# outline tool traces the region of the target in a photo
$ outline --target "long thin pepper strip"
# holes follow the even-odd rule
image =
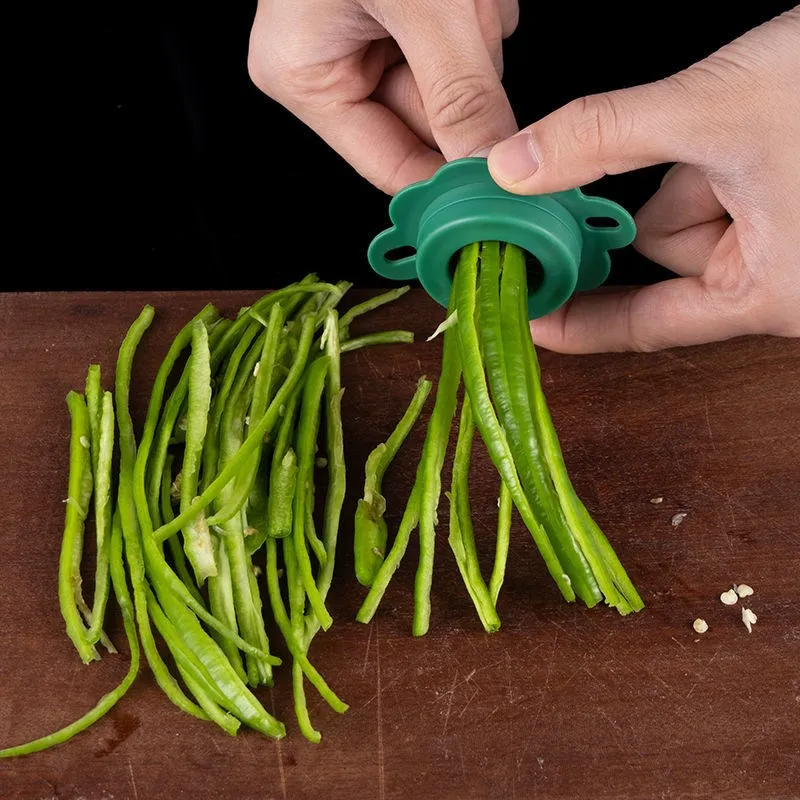
[[[134,497],[140,526],[143,532],[149,533],[159,518],[159,492],[167,456],[167,448],[173,425],[161,432],[159,428],[159,417],[168,380],[180,355],[191,342],[193,327],[198,321],[210,326],[220,322],[219,313],[213,305],[208,304],[182,328],[172,342],[159,368],[153,383],[145,419],[134,465]],[[164,410],[164,417],[170,419],[169,408],[175,406],[175,420],[188,388],[190,364],[186,364],[185,371],[171,395],[171,403]],[[148,471],[151,475],[151,491],[149,499],[146,487]],[[159,435],[164,437],[164,442],[159,441]]]
[[[418,419],[432,387],[432,383],[423,376],[418,381],[417,388],[405,412],[387,439],[374,448],[366,460],[363,497],[358,500],[354,521],[354,561],[357,580],[364,586],[371,585],[384,559],[388,535],[387,523],[384,518],[386,503],[382,491],[383,476]]]
[[[476,290],[478,263],[478,245],[471,245],[462,249],[455,277],[453,292],[458,310],[458,323],[454,328],[457,332],[464,373],[464,384],[471,403],[476,423],[492,460],[508,487],[519,511],[545,561],[547,568],[566,600],[574,601],[575,594],[554,550],[544,531],[536,519],[522,488],[514,461],[503,431],[492,405],[481,358],[478,334],[475,324]]]
[[[353,320],[397,299],[407,293],[412,288],[408,285],[398,287],[368,299],[351,307],[346,313],[342,315],[339,321],[339,335],[342,340],[349,339],[349,328]]]
[[[450,328],[444,332],[442,368],[437,387],[435,401],[429,422],[421,460],[421,474],[419,522],[420,555],[415,581],[412,632],[415,637],[425,635],[429,629],[431,609],[430,594],[432,583],[437,515],[441,492],[441,474],[457,403],[457,396],[461,378],[461,362],[455,328]],[[454,309],[451,296],[451,305],[448,309],[448,317]]]
[[[210,352],[206,327],[202,322],[196,321],[192,331],[192,352],[190,358],[190,369],[185,449],[181,472],[180,495],[180,509],[183,514],[190,511],[197,493],[200,466],[211,401],[211,381]],[[183,528],[185,552],[194,569],[198,584],[202,585],[206,578],[217,574],[212,541],[205,514],[201,512],[193,517]]]
[[[332,620],[316,585],[313,575],[306,543],[306,505],[308,501],[309,485],[313,478],[320,405],[328,366],[328,356],[320,356],[310,365],[304,387],[296,435],[297,473],[293,514],[293,532],[292,536],[299,574],[310,604],[321,626],[326,630],[331,626]]]
[[[505,483],[501,478],[498,505],[497,536],[496,541],[494,562],[489,585],[489,589],[492,601],[496,608],[499,593],[504,580],[510,541],[510,536],[512,520],[513,502],[511,495]]]
[[[110,586],[108,555],[111,521],[110,497],[111,485],[111,462],[114,441],[113,400],[109,392],[105,399],[106,415],[109,402],[112,416],[103,423],[104,405],[104,395],[101,385],[101,370],[99,364],[91,364],[87,371],[85,396],[89,417],[91,462],[93,485],[93,502],[95,521],[95,567],[94,594],[91,610],[86,603],[80,590],[76,600],[88,626],[86,637],[89,644],[95,645],[99,640],[110,652],[115,653],[116,649],[102,629]]]
[[[39,752],[65,742],[88,728],[102,717],[124,696],[137,676],[140,665],[140,649],[137,637],[133,606],[127,585],[122,552],[122,532],[117,518],[117,524],[112,526],[109,550],[110,572],[115,594],[123,619],[123,623],[131,654],[131,661],[127,672],[122,681],[116,688],[104,695],[94,707],[79,719],[59,730],[48,735],[24,744],[0,750],[0,758],[14,757]]]
[[[462,404],[456,448],[453,462],[450,501],[450,532],[449,541],[465,584],[484,628],[488,632],[496,632],[500,627],[501,623],[487,586],[482,576],[473,531],[469,498],[469,469],[474,431],[474,424],[471,406],[467,397]]]
[[[111,481],[115,426],[114,418],[113,397],[111,392],[105,391],[102,398],[100,425],[98,432],[98,443],[92,442],[92,448],[97,450],[97,461],[93,464],[94,478],[94,500],[96,539],[96,563],[94,597],[91,613],[92,617],[86,640],[92,645],[103,638],[103,625],[110,586],[109,546],[111,530]]]
[[[130,383],[133,359],[139,343],[152,322],[154,314],[153,306],[146,305],[129,329],[119,350],[115,378],[115,399],[119,436],[120,461],[117,503],[127,556],[135,610],[142,646],[148,663],[158,684],[172,702],[187,713],[204,720],[208,718],[204,711],[186,696],[164,662],[157,648],[150,623],[147,607],[145,562],[142,550],[142,541],[133,496],[133,471],[136,455],[136,442],[129,407]]]
[[[563,513],[550,477],[548,465],[542,453],[531,410],[532,402],[526,381],[523,333],[530,341],[530,333],[518,324],[518,312],[527,293],[520,280],[520,272],[524,276],[524,259],[520,250],[512,245],[503,248],[502,311],[501,306],[500,263],[501,255],[499,242],[483,242],[481,248],[479,286],[479,308],[481,340],[484,345],[487,376],[500,423],[504,430],[526,497],[569,578],[575,594],[591,608],[603,598],[589,565]]]
[[[643,609],[644,604],[613,549],[576,494],[569,477],[555,430],[541,385],[535,351],[529,332],[527,314],[527,284],[523,254],[517,249],[507,245],[503,281],[508,284],[502,287],[504,306],[518,330],[526,385],[538,438],[564,514],[589,565],[606,602],[623,614]]]
[[[263,418],[250,432],[236,454],[217,475],[215,479],[198,496],[189,511],[180,514],[154,532],[153,537],[158,542],[162,542],[182,528],[195,514],[202,510],[217,497],[222,488],[236,475],[240,466],[259,445],[263,439],[273,428],[278,418],[281,408],[291,394],[303,374],[308,357],[313,335],[314,319],[308,315],[303,321],[297,353],[286,379],[276,394]]]
[[[266,333],[263,340],[260,358],[257,364],[258,368],[253,387],[253,393],[246,425],[250,427],[263,417],[271,398],[271,392],[274,370],[279,348],[279,341],[285,319],[282,304],[276,303],[272,306]],[[238,513],[250,495],[257,474],[262,451],[256,450],[251,457],[248,465],[242,469],[236,488],[224,506],[209,517],[208,522],[210,526],[223,524]]]
[[[92,495],[92,471],[91,467],[89,414],[84,397],[71,390],[66,397],[71,421],[69,483],[66,505],[65,524],[59,563],[58,593],[61,612],[66,624],[66,630],[84,663],[100,659],[97,650],[88,642],[87,632],[78,609],[77,595],[80,591],[80,565],[83,548],[84,525]]]
[[[307,657],[305,644],[293,627],[280,591],[277,557],[278,540],[269,537],[266,541],[266,574],[270,605],[280,630],[293,657],[299,662],[303,672],[330,706],[339,713],[343,713],[349,707],[339,699]],[[283,549],[292,551],[290,555],[290,564],[293,551],[291,540],[283,539]]]

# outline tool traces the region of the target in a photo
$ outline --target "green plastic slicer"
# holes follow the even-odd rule
[[[419,279],[424,289],[441,305],[447,306],[453,280],[452,259],[462,247],[477,241],[497,240],[518,245],[539,263],[529,278],[528,310],[530,319],[538,318],[560,307],[574,292],[592,289],[606,281],[610,266],[609,250],[625,247],[633,241],[635,230],[633,219],[621,206],[607,199],[584,195],[579,188],[545,195],[525,196],[510,193],[498,186],[490,176],[485,158],[465,158],[443,165],[431,179],[407,186],[390,201],[389,213],[393,226],[374,238],[368,249],[368,260],[374,271],[384,277],[397,280]]]

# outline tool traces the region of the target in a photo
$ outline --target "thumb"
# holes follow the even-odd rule
[[[675,77],[627,89],[588,96],[571,102],[513,136],[494,146],[488,157],[488,166],[495,181],[502,187],[519,194],[537,194],[561,191],[590,183],[608,174],[616,174],[661,163],[676,161],[700,166],[705,157],[702,144],[708,138],[710,106],[702,107],[693,95],[698,81],[687,71],[681,80]]]

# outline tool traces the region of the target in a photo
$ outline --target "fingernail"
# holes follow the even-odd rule
[[[513,185],[529,179],[541,165],[531,132],[522,132],[496,145],[493,149],[491,155],[491,171],[498,180],[507,185]]]

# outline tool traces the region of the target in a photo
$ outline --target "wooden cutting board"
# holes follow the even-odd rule
[[[352,576],[351,519],[368,451],[387,435],[407,404],[420,374],[438,377],[441,342],[425,343],[443,311],[418,290],[394,304],[359,323],[359,331],[406,327],[417,333],[417,344],[374,348],[345,356],[343,374],[348,493],[330,608],[336,624],[314,641],[310,656],[351,710],[337,716],[309,689],[310,715],[324,736],[319,746],[303,741],[295,725],[287,670],[278,669],[276,687],[259,695],[288,726],[288,737],[277,743],[245,729],[236,739],[175,709],[144,668],[128,695],[95,727],[50,752],[0,762],[0,796],[15,798],[347,798],[610,798],[798,798],[800,787],[800,342],[757,337],[662,353],[568,357],[542,352],[542,371],[551,409],[576,488],[612,542],[648,606],[627,619],[603,607],[590,610],[562,601],[527,532],[515,517],[508,571],[499,606],[504,626],[494,636],[483,633],[460,579],[446,538],[447,500],[440,506],[431,632],[421,640],[411,637],[412,588],[417,552],[414,540],[374,622],[366,627],[353,620],[364,592]],[[133,416],[140,425],[152,377],[176,330],[209,299],[231,315],[258,293],[128,293],[0,294],[0,747],[50,732],[81,715],[122,678],[127,666],[127,650],[84,667],[65,635],[55,592],[66,488],[69,424],[64,398],[69,389],[82,389],[88,363],[99,362],[109,386],[120,340],[145,301],[158,312],[134,366]],[[481,447],[476,447],[471,498],[482,557],[491,552],[498,480]],[[402,513],[424,434],[419,425],[389,473],[385,485],[392,530]],[[718,595],[736,581],[751,584],[758,622],[749,635],[741,621],[741,608],[721,605]],[[691,628],[695,617],[704,617],[711,629],[700,637]],[[124,641],[114,607],[110,632],[120,646]]]

